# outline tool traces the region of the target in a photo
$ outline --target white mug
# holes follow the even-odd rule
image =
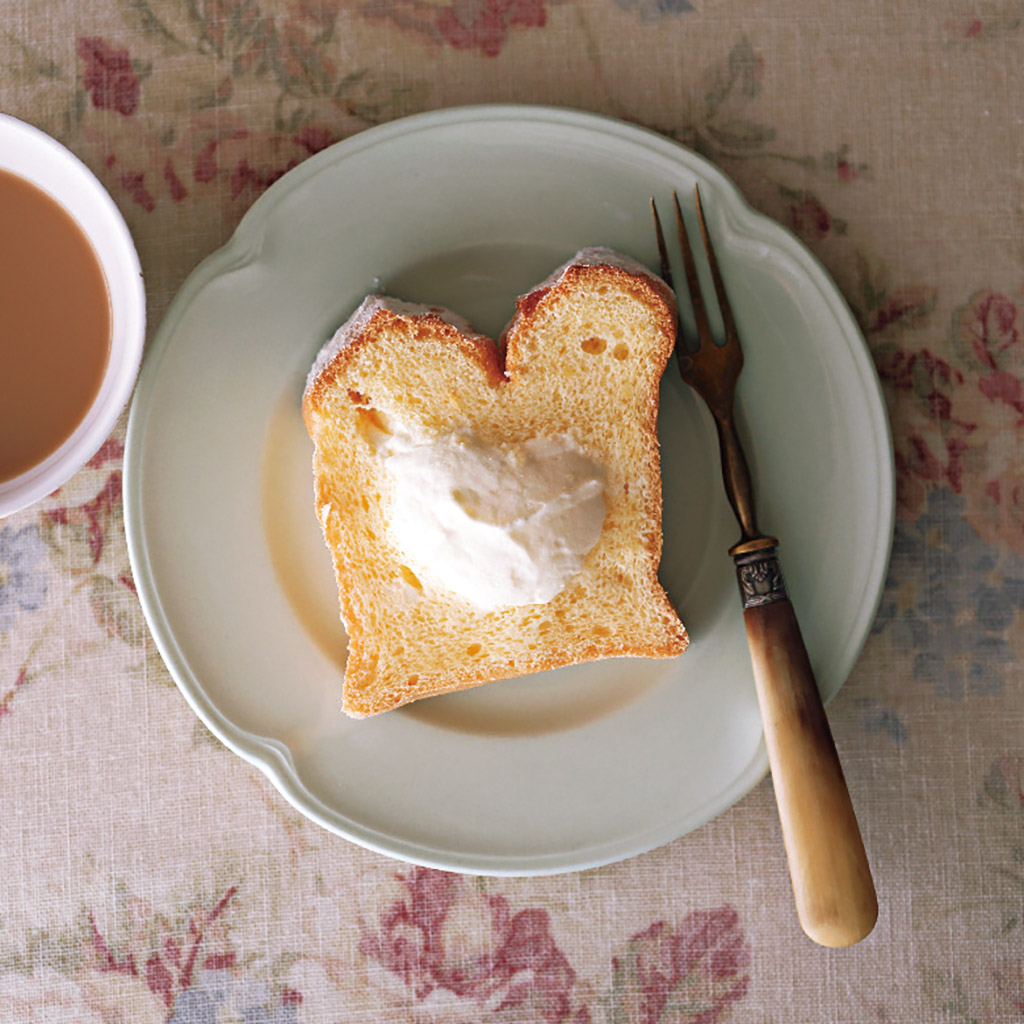
[[[0,170],[12,172],[45,192],[72,216],[93,246],[105,276],[109,294],[111,321],[110,347],[107,366],[97,395],[72,434],[49,456],[16,477],[0,483],[0,518],[24,508],[60,487],[93,456],[113,429],[133,390],[142,355],[145,332],[145,295],[137,251],[121,214],[103,186],[76,156],[44,132],[11,116],[0,114]]]

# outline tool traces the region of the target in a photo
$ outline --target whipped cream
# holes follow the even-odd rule
[[[583,454],[569,436],[541,437],[500,449],[461,434],[449,434],[428,442],[395,443],[395,437],[379,450],[394,485],[390,531],[408,566],[424,584],[451,590],[482,610],[548,602],[583,568],[585,559],[600,537],[604,519],[603,468]]]

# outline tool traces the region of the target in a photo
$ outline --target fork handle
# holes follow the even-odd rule
[[[877,919],[877,898],[858,824],[819,692],[792,605],[789,601],[774,547],[735,556],[744,602],[744,617],[770,765],[797,909],[803,930],[817,943],[831,947],[848,946],[869,935]]]

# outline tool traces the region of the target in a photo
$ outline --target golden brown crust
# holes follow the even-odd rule
[[[323,406],[330,390],[343,374],[344,367],[357,358],[361,348],[392,341],[395,335],[393,327],[404,318],[384,307],[375,312],[362,330],[341,346],[333,358],[308,385],[302,399],[303,416],[307,429],[311,434],[310,419],[312,410]],[[471,363],[476,365],[495,387],[504,381],[504,375],[498,350],[494,342],[479,335],[464,334],[438,314],[429,312],[416,318],[419,333],[444,339],[454,345]]]
[[[503,333],[506,375],[512,379],[519,369],[519,346],[511,341],[522,325],[535,317],[541,307],[555,303],[569,292],[584,278],[618,285],[635,294],[643,301],[650,303],[661,335],[667,341],[655,355],[662,368],[671,354],[675,340],[676,302],[674,294],[662,280],[651,275],[637,275],[615,266],[578,264],[567,266],[556,285],[540,287],[516,299],[516,315]],[[657,397],[655,393],[655,416],[657,409]]]
[[[518,661],[505,672],[497,672],[482,679],[469,667],[459,667],[425,685],[419,682],[416,694],[411,697],[400,689],[382,693],[376,690],[367,701],[362,699],[366,694],[356,690],[346,690],[344,709],[351,717],[369,717],[404,705],[412,701],[473,688],[487,682],[495,682],[573,665],[616,657],[670,658],[682,654],[689,645],[689,637],[681,626],[676,642],[655,644],[613,644],[592,642],[577,648],[562,648],[547,656],[532,656]],[[663,598],[670,613],[676,616],[667,598]]]
[[[355,718],[375,714],[417,699],[472,687],[481,683],[608,657],[672,657],[687,649],[688,635],[656,578],[662,545],[660,471],[657,440],[658,382],[675,341],[675,304],[673,295],[659,280],[614,266],[570,265],[555,284],[538,289],[517,301],[517,313],[506,332],[505,366],[493,341],[464,333],[438,314],[424,313],[411,318],[384,308],[376,310],[309,383],[303,401],[303,418],[315,445],[316,511],[334,559],[343,622],[349,634],[349,658],[345,681],[344,710]],[[461,607],[461,648],[456,637],[449,646],[449,654],[423,672],[382,665],[391,655],[385,635],[400,614],[392,608],[385,619],[373,616],[375,595],[367,593],[366,539],[352,530],[353,520],[369,515],[357,510],[362,496],[353,476],[337,473],[337,438],[327,436],[349,412],[352,382],[368,372],[360,364],[387,347],[401,346],[401,359],[415,360],[430,345],[433,353],[449,351],[465,376],[467,391],[473,379],[502,406],[515,408],[517,397],[530,387],[528,347],[531,336],[545,317],[559,317],[560,307],[582,288],[606,286],[634,300],[645,310],[655,339],[644,363],[645,384],[637,396],[636,412],[643,441],[643,469],[637,469],[640,507],[640,548],[627,565],[618,567],[600,541],[589,557],[583,583],[572,582],[547,605],[509,608],[488,614]],[[644,608],[647,631],[603,625],[594,630],[581,611],[594,587],[614,588],[617,577],[628,590],[628,598]],[[476,659],[466,656],[467,638],[524,637],[517,651]],[[435,617],[423,616],[423,621],[442,631],[452,603],[438,598]],[[545,616],[560,630],[558,643],[543,643]],[[401,556],[378,537],[380,560],[399,562]]]

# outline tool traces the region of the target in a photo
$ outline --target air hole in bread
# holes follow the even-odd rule
[[[584,352],[594,355],[598,355],[605,351],[606,343],[602,338],[592,336],[587,338],[581,342],[581,347]]]
[[[347,396],[352,403],[356,405],[364,405],[368,404],[366,399],[358,390],[349,389],[347,392]]]
[[[406,685],[408,687],[414,686],[418,683],[419,679],[418,675],[412,675],[407,678]]]
[[[553,624],[550,620],[545,620],[540,622],[538,626],[538,631],[544,632],[552,628]]]
[[[358,432],[362,437],[372,448],[377,449],[391,434],[386,418],[377,409],[360,407],[356,411],[356,423]]]
[[[480,654],[482,650],[482,645],[478,643],[472,643],[465,649],[468,656],[476,656]]]
[[[409,585],[417,590],[422,591],[423,587],[422,583],[413,571],[408,566],[402,565],[399,570],[401,578]]]
[[[612,631],[610,627],[603,625],[599,625],[594,628],[594,634],[599,637],[607,637],[611,636]]]
[[[616,344],[612,352],[613,357],[619,361],[623,361],[627,359],[629,355],[629,350],[627,344],[621,343]]]

